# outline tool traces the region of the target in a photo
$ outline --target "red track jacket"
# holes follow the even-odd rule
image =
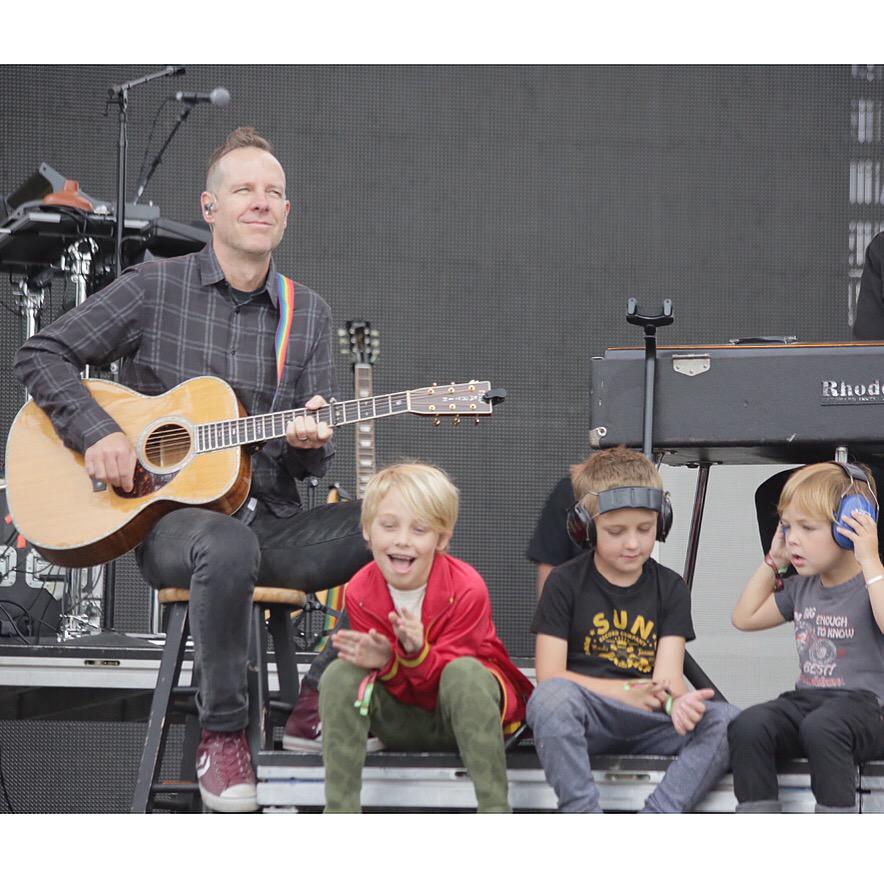
[[[474,656],[499,680],[502,690],[501,720],[505,734],[513,732],[524,720],[525,704],[533,689],[532,684],[511,661],[495,630],[487,587],[478,572],[468,564],[449,555],[437,553],[432,566],[422,607],[421,619],[424,626],[424,647],[416,654],[408,656],[396,638],[389,617],[394,605],[382,572],[373,561],[352,577],[347,587],[346,606],[353,630],[366,633],[372,628],[389,639],[394,650],[392,659],[378,674],[378,679],[396,700],[431,711],[436,707],[439,680],[446,664],[459,657]]]

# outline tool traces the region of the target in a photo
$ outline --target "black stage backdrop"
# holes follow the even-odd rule
[[[557,477],[586,451],[590,359],[610,345],[640,344],[640,330],[624,323],[627,297],[649,306],[672,297],[677,323],[659,334],[662,343],[717,343],[740,335],[791,334],[807,340],[845,340],[862,248],[880,217],[881,68],[808,66],[721,67],[691,66],[508,67],[504,66],[189,66],[187,77],[151,83],[131,92],[129,198],[153,118],[162,99],[179,89],[198,91],[224,85],[233,95],[228,108],[198,106],[180,131],[146,193],[170,220],[196,220],[207,155],[238,124],[251,124],[272,140],[287,172],[293,214],[277,259],[281,269],[319,291],[332,305],[336,319],[367,318],[382,332],[382,352],[375,370],[375,392],[390,392],[438,382],[487,379],[509,391],[508,401],[483,425],[435,428],[418,417],[399,417],[376,425],[380,464],[405,456],[427,458],[448,470],[462,490],[463,508],[452,551],[477,566],[489,584],[498,629],[513,655],[532,653],[533,572],[523,553],[542,501]],[[104,116],[107,86],[154,71],[148,66],[3,66],[0,191],[11,192],[44,160],[96,197],[115,198],[116,109]],[[5,317],[0,331],[0,431],[4,437],[23,396],[8,367],[23,333],[14,312],[15,290],[5,276],[0,284]],[[136,570],[126,563],[118,573],[117,629],[146,630],[149,604]],[[342,428],[332,480],[353,489],[353,430]],[[151,155],[174,123],[177,105],[162,107]],[[339,374],[342,395],[352,396],[352,376],[342,355]],[[57,314],[66,295],[56,282],[47,312]]]

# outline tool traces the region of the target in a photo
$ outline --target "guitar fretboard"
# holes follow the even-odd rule
[[[375,459],[374,421],[358,422],[355,435],[356,453],[356,495],[359,500],[363,497],[367,483],[376,470]],[[365,363],[358,363],[353,365],[354,373],[355,392],[361,401],[371,397],[373,392],[373,370],[371,364]]]
[[[409,392],[397,393],[333,403],[310,412],[304,408],[236,419],[200,424],[196,427],[197,449],[199,453],[262,442],[285,436],[287,425],[297,417],[309,414],[318,421],[323,421],[332,427],[373,420],[409,411]]]

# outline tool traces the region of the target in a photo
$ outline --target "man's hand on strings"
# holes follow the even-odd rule
[[[304,404],[308,414],[298,416],[288,423],[286,430],[286,439],[289,445],[295,448],[306,450],[321,448],[332,438],[333,430],[325,421],[317,421],[311,413],[329,404],[321,395],[315,395]]]
[[[94,480],[105,483],[106,485],[119,487],[128,492],[132,492],[134,472],[137,460],[135,451],[128,437],[123,432],[115,432],[104,437],[85,450],[84,463],[87,474]]]

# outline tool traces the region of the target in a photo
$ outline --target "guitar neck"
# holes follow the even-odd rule
[[[363,497],[367,483],[376,470],[374,420],[357,422],[355,435],[356,457],[356,495],[359,500]],[[372,398],[373,392],[373,372],[371,364],[365,363],[354,364],[354,381],[356,395],[360,401]]]
[[[286,436],[286,426],[297,417],[309,414],[318,421],[322,421],[333,427],[375,420],[409,411],[409,391],[332,403],[310,412],[303,408],[235,419],[200,424],[196,426],[196,439],[197,449],[200,453],[263,442]],[[372,464],[373,460],[373,441],[372,437]]]

